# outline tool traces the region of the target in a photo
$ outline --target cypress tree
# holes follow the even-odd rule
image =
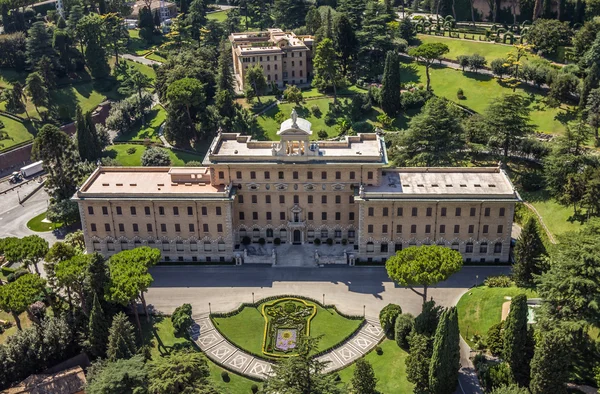
[[[548,393],[559,394],[563,394],[567,393],[566,384],[569,376],[570,354],[566,333],[559,329],[555,329],[551,331],[543,333],[536,344],[535,353],[531,362],[531,380],[530,389],[532,394],[544,394]]]
[[[456,389],[458,381],[458,373],[460,365],[459,334],[457,312],[454,307],[443,312],[434,337],[433,351],[429,367],[429,389],[432,394],[452,394]]]
[[[525,287],[533,285],[533,274],[538,275],[542,273],[541,260],[546,253],[544,245],[541,239],[536,221],[532,216],[526,223],[522,230],[514,250],[515,259],[516,263],[513,267],[513,276],[517,285]]]
[[[94,294],[93,305],[90,315],[88,326],[88,343],[90,351],[94,357],[103,357],[106,351],[106,347],[105,345],[108,338],[108,328],[105,314],[98,298],[97,294]]]
[[[503,353],[505,361],[509,363],[512,376],[515,382],[524,387],[528,386],[530,377],[530,363],[531,359],[528,353],[528,335],[527,318],[528,314],[527,299],[525,294],[519,294],[512,299],[509,313],[504,326],[504,349]]]
[[[114,361],[118,359],[126,359],[130,358],[135,354],[137,349],[135,342],[134,327],[125,314],[121,312],[114,316],[109,332],[107,354],[109,360]]]
[[[410,352],[406,359],[406,368],[407,380],[415,385],[414,390],[415,393],[429,393],[429,380],[428,376],[431,356],[432,356],[431,341],[427,336],[415,333],[412,333],[409,338],[409,344]]]
[[[88,112],[84,115],[78,106],[76,117],[76,128],[77,130],[76,134],[77,146],[80,157],[83,160],[93,162],[101,155],[97,133],[91,116],[91,112]]]
[[[381,106],[385,113],[390,116],[396,115],[400,109],[400,72],[398,55],[392,51],[388,51],[386,57],[381,92]]]
[[[217,91],[229,91],[233,96],[234,92],[234,83],[232,71],[232,58],[229,45],[225,42],[221,42],[220,51],[218,62],[217,89]]]
[[[371,364],[363,358],[357,360],[356,365],[351,383],[355,393],[366,394],[374,394],[378,393],[376,386],[377,380],[375,376],[373,368]]]

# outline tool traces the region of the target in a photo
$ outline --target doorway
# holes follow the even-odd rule
[[[293,235],[293,244],[298,245],[302,244],[301,243],[301,231],[299,230],[294,230]]]

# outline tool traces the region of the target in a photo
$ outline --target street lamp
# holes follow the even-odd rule
[[[366,305],[363,305],[363,317],[365,317],[365,313]]]
[[[323,292],[323,305],[325,305],[325,295]]]
[[[208,304],[209,306],[209,313],[212,314],[211,305],[210,301]]]
[[[478,285],[478,275],[476,275],[476,283],[475,287],[479,286]]]
[[[254,292],[252,292],[252,303],[254,304],[255,303]]]

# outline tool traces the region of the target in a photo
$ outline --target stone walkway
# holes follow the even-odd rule
[[[256,357],[240,349],[224,338],[211,322],[208,314],[203,314],[194,317],[195,323],[191,330],[192,338],[209,359],[226,369],[251,378],[263,380],[271,373],[274,363]],[[318,357],[317,359],[329,363],[324,372],[329,373],[344,368],[372,350],[383,339],[384,334],[377,319],[367,317],[366,322],[352,337],[337,347]]]

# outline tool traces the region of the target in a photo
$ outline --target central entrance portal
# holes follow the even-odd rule
[[[293,244],[298,245],[302,244],[301,243],[301,231],[299,230],[294,230],[293,235]]]

